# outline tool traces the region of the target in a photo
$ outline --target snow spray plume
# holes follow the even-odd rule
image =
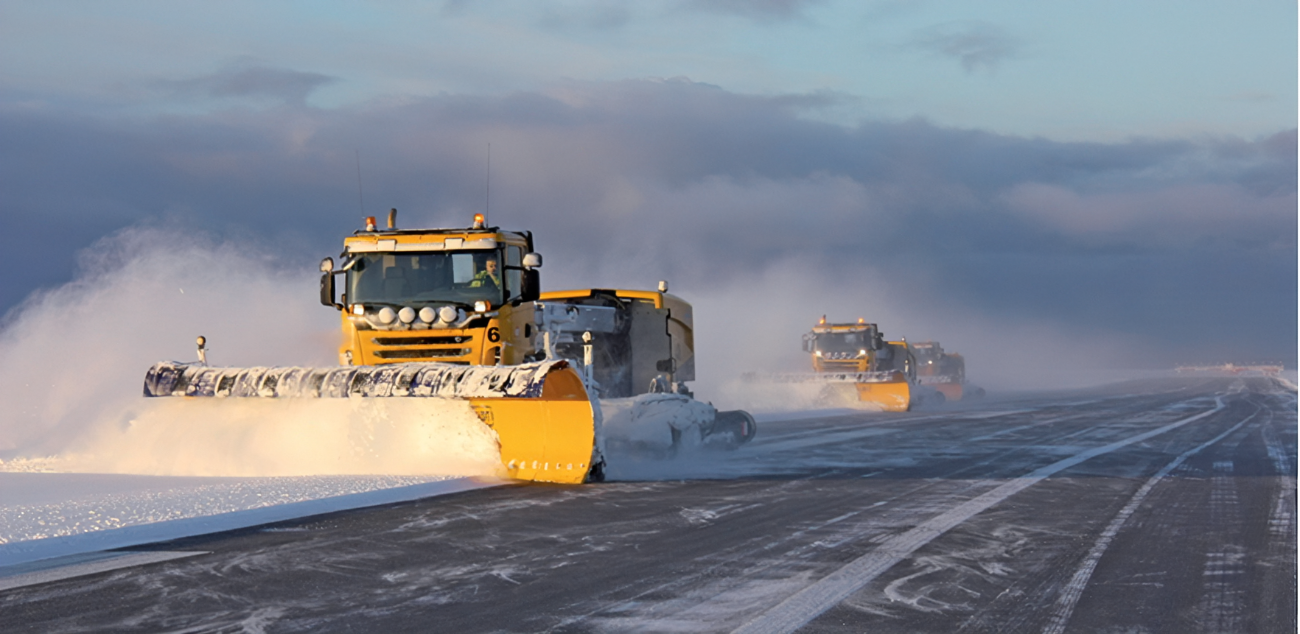
[[[694,306],[697,381],[693,385],[697,396],[721,409],[748,409],[755,412],[790,411],[840,406],[826,404],[817,391],[799,387],[774,392],[769,385],[743,381],[745,373],[811,372],[809,357],[801,349],[801,339],[823,314],[831,321],[852,322],[859,318],[878,324],[886,339],[915,341],[938,340],[947,351],[965,355],[969,379],[978,386],[999,391],[1080,387],[1124,379],[1127,375],[1114,369],[1139,346],[1115,333],[1065,333],[1058,328],[1020,318],[978,313],[948,298],[934,297],[923,290],[900,285],[890,278],[889,270],[861,265],[849,266],[820,257],[792,257],[779,259],[720,285],[707,277],[708,267],[698,262],[679,263],[679,269],[706,272],[678,279],[671,290]],[[638,279],[646,275],[609,262],[603,269],[613,285],[626,284],[619,279],[636,279],[631,288],[649,287]]]
[[[443,473],[425,460],[443,444],[457,457],[468,453],[473,475],[495,468],[495,442],[467,412],[450,412],[444,421],[421,420],[419,429],[400,427],[409,421],[401,405],[376,406],[342,401],[255,403],[243,402],[205,403],[192,399],[145,399],[141,388],[145,369],[160,359],[194,360],[196,335],[207,336],[210,363],[223,366],[336,364],[337,314],[317,304],[315,267],[286,267],[245,244],[219,243],[187,232],[159,229],[129,229],[104,239],[83,253],[80,277],[63,287],[35,294],[19,309],[7,316],[0,338],[0,399],[9,411],[0,422],[0,454],[10,459],[56,456],[52,469],[187,475],[296,475],[342,473]]]

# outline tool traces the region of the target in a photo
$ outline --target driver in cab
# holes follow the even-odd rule
[[[498,268],[498,261],[494,258],[487,258],[483,264],[483,269],[476,274],[469,284],[470,287],[482,287],[489,286],[495,288],[500,288],[500,274]]]

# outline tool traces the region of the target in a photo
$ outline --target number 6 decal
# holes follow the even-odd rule
[[[499,328],[495,327],[491,327],[488,331],[487,337],[490,342],[496,342],[500,341],[500,333]]]

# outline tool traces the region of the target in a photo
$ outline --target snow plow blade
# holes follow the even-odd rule
[[[905,380],[895,381],[874,383],[870,382],[863,382],[855,383],[859,401],[879,405],[884,411],[903,412],[910,410],[912,399],[911,385]]]
[[[830,400],[855,401],[879,406],[883,411],[898,412],[909,411],[917,396],[913,387],[903,372],[889,371],[851,373],[825,372],[778,374],[747,374],[742,377],[752,382],[824,384],[823,397]]]
[[[596,411],[579,375],[566,361],[558,360],[511,366],[468,366],[434,363],[410,363],[329,368],[280,367],[276,368],[214,368],[194,364],[159,362],[149,369],[144,382],[145,397],[283,398],[382,398],[453,399],[467,401],[480,420],[498,434],[502,466],[509,478],[571,484],[603,479],[603,459],[596,445]]]

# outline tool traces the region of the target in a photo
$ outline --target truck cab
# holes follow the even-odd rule
[[[373,217],[366,219],[366,227],[345,238],[338,269],[330,257],[322,261],[321,303],[340,310],[342,340],[338,351],[341,365],[376,365],[407,362],[436,362],[469,365],[514,365],[537,358],[534,300],[538,299],[540,256],[534,252],[532,232],[515,232],[487,226],[480,213],[469,228],[397,230],[396,210],[392,210],[386,230],[378,228]],[[336,289],[341,278],[341,295]]]
[[[813,370],[817,372],[845,372],[856,373],[876,371],[876,356],[886,345],[876,324],[859,319],[857,323],[827,323],[823,316],[818,324],[803,337],[803,350],[811,354]]]

